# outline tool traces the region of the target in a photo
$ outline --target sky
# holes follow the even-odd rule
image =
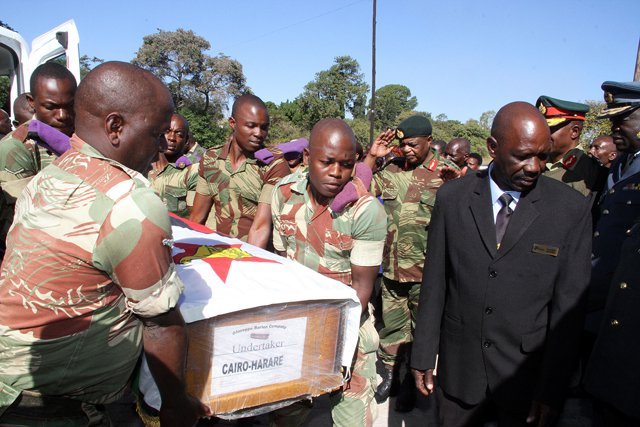
[[[632,81],[640,34],[640,0],[377,0],[376,88],[389,84],[406,85],[418,101],[418,110],[462,121],[479,118],[483,111],[494,110],[511,101],[535,102],[538,96],[545,95],[572,101],[602,100],[601,83],[606,80]],[[211,42],[210,55],[223,53],[239,61],[252,91],[266,101],[278,103],[296,98],[319,71],[329,69],[336,56],[349,55],[358,61],[366,82],[372,85],[372,0],[239,0],[227,1],[211,0],[170,2],[162,0],[111,0],[107,2],[68,0],[62,2],[19,0],[3,1],[1,20],[15,29],[28,41],[70,18],[75,20],[80,36],[80,53],[108,60],[131,61],[147,35],[163,30],[189,29]]]

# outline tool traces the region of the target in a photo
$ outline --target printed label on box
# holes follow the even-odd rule
[[[262,386],[295,380],[301,377],[307,321],[306,317],[215,328],[214,334],[214,350],[212,368],[211,395],[220,395]]]

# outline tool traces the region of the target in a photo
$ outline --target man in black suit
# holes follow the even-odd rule
[[[500,426],[549,425],[562,401],[575,359],[578,337],[582,327],[584,294],[589,280],[591,215],[587,199],[562,183],[541,175],[550,149],[550,133],[544,117],[531,104],[516,102],[504,106],[495,117],[487,146],[493,161],[488,170],[446,183],[438,192],[431,223],[412,358],[412,366],[418,389],[427,396],[435,391],[434,376],[437,354],[439,387],[437,391],[441,422],[446,426],[481,425],[489,417],[496,416]]]

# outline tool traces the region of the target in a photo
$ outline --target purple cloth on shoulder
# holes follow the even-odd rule
[[[178,168],[183,169],[191,165],[192,163],[190,159],[185,155],[184,155],[180,157],[174,162],[174,165]]]
[[[259,150],[254,153],[254,157],[264,163],[268,165],[269,164],[274,160],[274,155],[269,149],[265,148]]]
[[[69,141],[70,137],[50,126],[33,118],[28,125],[28,137],[34,139],[40,145],[59,156],[71,148]]]
[[[298,138],[300,139],[295,139],[285,143],[278,144],[276,147],[281,150],[283,154],[292,153],[298,153],[302,154],[305,148],[308,148],[309,143],[307,139],[303,138]]]
[[[358,194],[354,185],[351,181],[346,184],[338,195],[336,195],[330,206],[334,212],[341,212],[348,205],[358,200]],[[355,167],[355,176],[360,179],[367,190],[370,188],[372,177],[372,171],[365,163],[357,163]]]

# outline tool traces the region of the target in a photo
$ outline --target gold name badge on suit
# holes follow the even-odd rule
[[[552,256],[554,257],[558,256],[559,250],[559,249],[560,248],[551,246],[539,244],[534,244],[532,250],[533,253],[535,253]]]

